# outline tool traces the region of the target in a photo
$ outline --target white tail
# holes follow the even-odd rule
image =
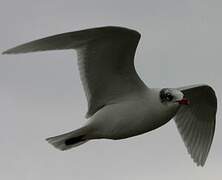
[[[88,140],[89,139],[85,139],[85,127],[78,129],[74,131],[64,134],[53,137],[52,137],[45,139],[56,148],[63,151],[66,150],[67,150],[80,145],[87,142]]]

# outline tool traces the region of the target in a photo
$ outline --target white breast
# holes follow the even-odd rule
[[[148,95],[146,93],[142,96],[136,97],[131,97],[123,101],[111,104],[106,106],[101,109],[90,119],[89,124],[93,130],[92,131],[91,138],[99,138],[120,139],[125,138],[141,134],[152,130],[157,128],[161,126],[170,120],[176,113],[177,109],[177,105],[171,107],[163,105],[159,100],[158,91],[153,89],[153,92]]]

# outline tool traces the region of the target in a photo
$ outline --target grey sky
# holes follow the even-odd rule
[[[189,156],[173,121],[154,131],[143,135],[119,141],[104,140],[92,141],[71,151],[61,152],[56,150],[43,139],[75,129],[85,122],[84,116],[86,111],[86,101],[79,77],[75,53],[69,50],[11,56],[0,56],[0,117],[1,121],[0,132],[1,152],[0,170],[1,168],[0,179],[9,180],[37,180],[41,179],[66,180],[84,180],[88,179],[107,180],[119,179],[123,180],[146,179],[158,180],[163,179],[198,180],[221,179],[222,146],[221,141],[222,132],[221,113],[222,84],[221,79],[222,54],[221,47],[222,38],[221,34],[222,30],[222,2],[218,0],[166,0],[131,1],[127,0],[110,1],[98,0],[91,1],[27,0],[14,1],[10,0],[1,0],[0,13],[1,26],[0,31],[0,51],[22,43],[49,35],[99,26],[112,25],[124,26],[138,30],[142,35],[136,55],[136,68],[141,77],[149,87],[175,87],[198,83],[207,83],[214,87],[218,98],[218,107],[216,133],[208,159],[204,168],[197,168]]]

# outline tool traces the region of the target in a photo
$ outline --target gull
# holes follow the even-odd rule
[[[58,50],[73,49],[77,51],[79,72],[84,89],[88,104],[88,112],[86,113],[87,123],[77,130],[53,137],[45,139],[55,147],[60,150],[67,150],[80,145],[92,139],[110,139],[117,140],[139,135],[153,130],[160,127],[174,118],[178,130],[183,140],[188,152],[197,166],[204,166],[211,146],[214,134],[217,108],[217,99],[213,88],[208,85],[203,84],[174,88],[152,88],[145,85],[136,72],[134,64],[134,58],[137,46],[141,36],[140,33],[134,30],[122,27],[106,26],[65,33],[44,38],[20,45],[3,52],[3,54],[13,54],[52,50]]]

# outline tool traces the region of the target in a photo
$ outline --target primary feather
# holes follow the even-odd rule
[[[186,146],[188,151],[193,159],[197,164],[202,166],[205,164],[212,142],[214,134],[215,128],[215,123],[217,106],[217,102],[214,90],[210,86],[206,85],[196,85],[195,86],[191,86],[179,88],[177,89],[181,90],[184,94],[184,96],[190,100],[190,104],[187,106],[181,106],[175,118],[175,121],[179,131]]]

